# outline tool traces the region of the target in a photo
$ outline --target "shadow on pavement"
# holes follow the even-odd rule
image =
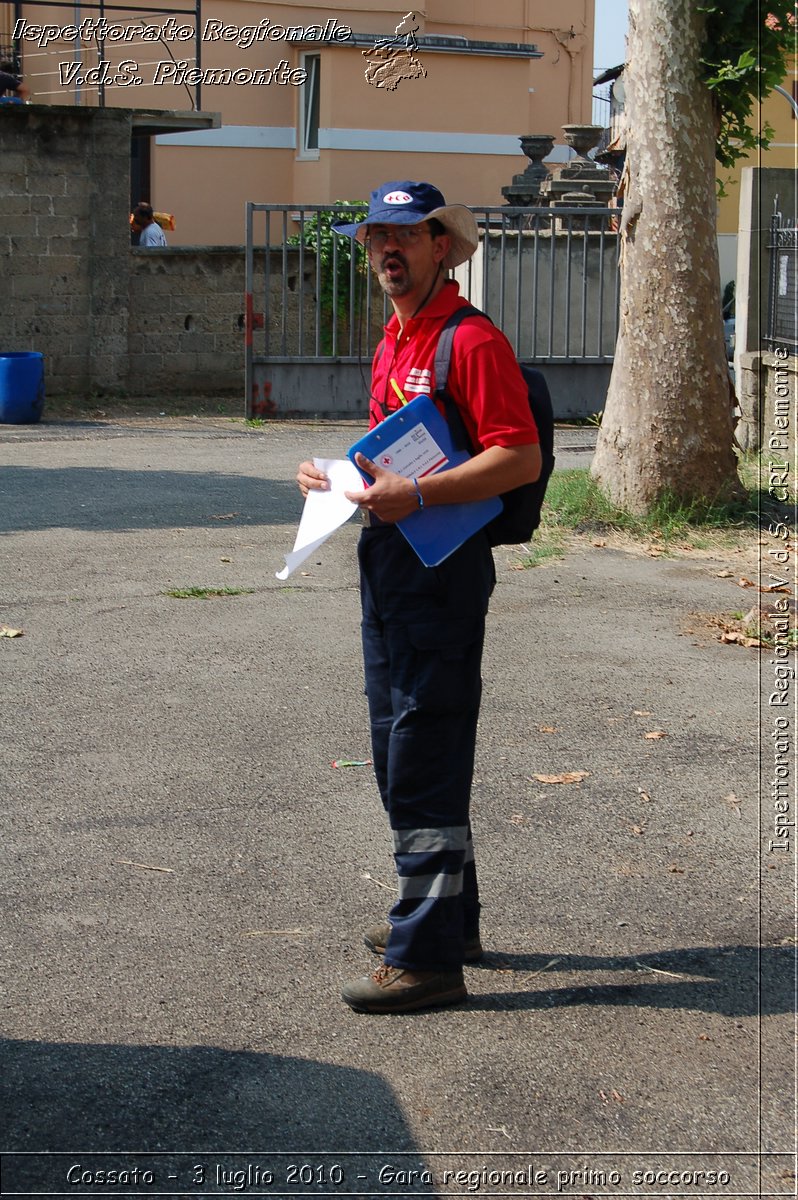
[[[380,1167],[389,1161],[383,1148],[402,1153],[402,1165],[424,1168],[391,1088],[377,1074],[293,1057],[198,1046],[172,1047],[54,1043],[1,1039],[0,1043],[3,1144],[3,1193],[44,1194],[133,1193],[137,1188],[80,1187],[79,1173],[125,1169],[153,1170],[156,1184],[138,1191],[205,1194],[217,1190],[218,1168],[231,1173],[247,1167],[273,1172],[272,1193],[358,1191],[357,1174],[364,1173],[374,1191]],[[203,1168],[203,1186],[198,1188],[197,1167]]]
[[[237,475],[184,471],[146,471],[80,467],[48,469],[4,466],[0,480],[0,532],[17,532],[51,528],[122,531],[135,529],[201,526],[260,524],[298,524],[302,503],[296,482]]]
[[[739,945],[720,947],[695,947],[630,957],[488,953],[478,967],[486,970],[517,971],[521,976],[516,990],[471,996],[470,1007],[483,1010],[531,1009],[585,1005],[604,1006],[618,1005],[713,1012],[728,1016],[763,1016],[794,1012],[793,990],[796,954],[795,946],[762,947]],[[637,979],[614,983],[598,983],[556,988],[545,986],[554,974],[578,971],[636,974]]]

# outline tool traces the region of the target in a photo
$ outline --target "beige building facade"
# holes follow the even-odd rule
[[[144,199],[176,217],[170,245],[242,243],[245,201],[296,205],[365,198],[384,179],[427,178],[439,185],[449,199],[476,205],[502,205],[501,187],[527,165],[517,140],[524,133],[548,133],[557,138],[553,159],[569,157],[560,126],[591,121],[594,0],[496,0],[488,6],[475,0],[431,0],[415,13],[386,3],[350,3],[336,9],[297,2],[266,4],[256,0],[206,0],[198,20],[196,10],[113,9],[105,25],[78,24],[79,6],[0,5],[0,38],[8,43],[9,32],[35,102],[219,113],[219,127],[170,133],[145,131],[134,138],[131,200]]]
[[[740,160],[733,171],[720,175],[725,195],[719,200],[718,229],[721,235],[737,234],[740,197],[740,182],[742,169],[749,166],[794,169],[798,168],[798,123],[793,105],[788,97],[792,97],[793,103],[798,103],[798,68],[794,59],[787,74],[781,85],[782,92],[773,91],[763,98],[761,105],[756,106],[753,125],[760,130],[769,125],[773,131],[773,136],[767,149],[748,156]]]
[[[768,147],[738,161],[733,171],[718,171],[723,193],[718,200],[718,237],[722,282],[726,283],[735,278],[737,267],[738,227],[740,219],[741,181],[743,169],[747,167],[785,169],[795,171],[798,167],[798,123],[794,107],[798,102],[798,68],[793,60],[779,92],[773,91],[756,106],[752,123],[758,130],[769,126],[774,132]]]

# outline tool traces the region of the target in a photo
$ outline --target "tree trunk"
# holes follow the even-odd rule
[[[621,313],[615,361],[592,470],[594,479],[614,503],[635,513],[647,512],[658,499],[671,495],[679,501],[726,499],[740,492],[733,448],[732,396],[723,336],[716,226],[715,141],[712,100],[698,73],[705,23],[693,0],[630,0],[628,53],[625,71],[627,136],[627,181],[621,228]]]

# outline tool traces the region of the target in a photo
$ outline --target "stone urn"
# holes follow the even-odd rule
[[[530,161],[524,172],[514,175],[511,185],[501,188],[506,203],[517,206],[532,206],[540,201],[541,186],[548,177],[549,173],[542,161],[553,150],[555,139],[553,135],[543,134],[529,134],[518,137],[523,152]]]
[[[586,159],[589,151],[598,145],[602,137],[604,131],[602,126],[573,124],[562,126],[565,140],[569,147],[574,150],[579,157]]]
[[[520,136],[519,141],[523,152],[531,161],[533,165],[537,164],[547,157],[553,150],[555,139],[554,135],[542,134],[529,134]]]

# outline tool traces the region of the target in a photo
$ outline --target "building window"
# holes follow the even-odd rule
[[[302,58],[302,66],[306,73],[306,78],[301,88],[300,99],[300,130],[299,153],[300,157],[319,158],[320,70],[320,54],[304,54]]]

